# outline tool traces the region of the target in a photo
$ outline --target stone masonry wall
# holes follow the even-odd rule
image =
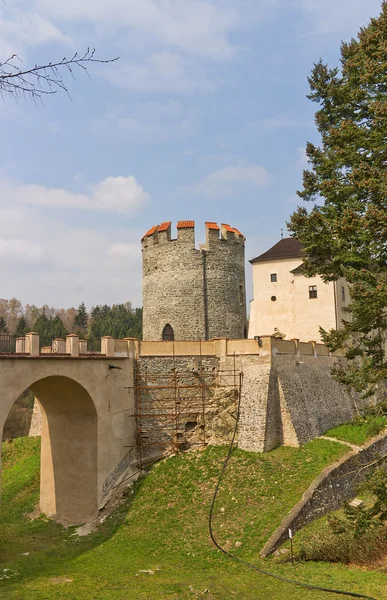
[[[233,384],[238,385],[240,379],[234,379],[233,373],[221,371],[218,357],[200,357],[139,357],[136,362],[135,395],[138,426],[138,439],[142,461],[147,461],[158,456],[207,444],[226,444],[230,441],[236,422],[237,392]]]
[[[246,304],[245,291],[245,272],[244,268],[245,258],[244,244],[238,236],[226,230],[221,238],[208,236],[207,250],[202,250],[206,255],[206,281],[208,316],[208,338],[228,337],[229,338],[242,339],[247,336]]]
[[[338,358],[320,356],[316,358],[308,355],[300,357],[289,355],[276,355],[273,359],[273,365],[282,393],[280,401],[284,421],[288,419],[292,424],[299,444],[305,443],[322,434],[329,429],[343,423],[350,421],[369,401],[363,400],[358,396],[349,392],[346,388],[333,379],[331,375],[331,370]],[[287,426],[285,421],[283,428]]]
[[[352,420],[371,400],[363,400],[357,395],[351,393],[332,378],[331,368],[339,358],[330,356],[301,355],[297,354],[282,354],[274,352],[271,356],[262,354],[256,363],[243,367],[243,377],[241,411],[239,434],[239,445],[242,449],[261,452],[268,451],[279,445],[298,446],[311,440],[333,427]]]
[[[143,268],[143,340],[161,340],[164,327],[168,324],[173,328],[175,340],[202,340],[217,337],[237,338],[245,338],[246,314],[244,253],[244,237],[231,228],[226,229],[222,227],[221,236],[217,225],[212,223],[212,229],[207,227],[207,242],[199,249],[195,249],[195,232],[193,222],[179,223],[177,240],[171,239],[171,224],[167,223],[152,229],[142,240]]]
[[[203,284],[203,269],[202,256],[199,250],[195,249],[194,239],[179,235],[179,240],[169,240],[167,236],[155,233],[152,238],[145,238],[143,246],[143,340],[161,340],[164,326],[170,324],[174,331],[175,339],[205,339]]]

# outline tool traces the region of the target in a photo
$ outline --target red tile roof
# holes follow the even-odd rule
[[[219,231],[220,229],[216,222],[206,222],[205,224],[208,229],[217,230]]]
[[[190,228],[194,228],[195,224],[194,225],[194,221],[178,221],[177,225],[177,229]]]
[[[227,231],[233,233],[236,231],[236,230],[229,225],[227,224],[222,223],[222,227]]]
[[[169,227],[170,227],[172,222],[170,220],[169,222],[165,222],[161,223],[161,224],[158,228],[158,232],[160,232],[167,231]]]
[[[244,237],[244,235],[236,228],[234,228],[234,230],[236,233],[242,237]]]
[[[147,233],[143,236],[142,240],[147,237],[152,236],[158,229],[158,224],[147,231]]]

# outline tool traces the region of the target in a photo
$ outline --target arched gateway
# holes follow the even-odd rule
[[[133,367],[132,360],[120,357],[94,356],[75,357],[65,356],[8,356],[0,355],[0,433],[15,401],[25,389],[30,388],[38,400],[41,408],[42,418],[40,510],[56,520],[75,524],[93,520],[114,486],[128,469],[136,470],[133,447],[134,441],[133,425],[130,420],[133,410],[133,398],[127,387],[133,385],[132,375]],[[112,363],[117,367],[112,378]]]

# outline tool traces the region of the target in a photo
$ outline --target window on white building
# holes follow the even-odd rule
[[[317,298],[317,286],[309,286],[309,297],[310,299]]]
[[[341,289],[342,293],[342,301],[345,301],[345,288],[346,287],[342,286],[342,291]]]
[[[270,275],[271,281],[272,282],[277,282],[277,273],[272,274]]]

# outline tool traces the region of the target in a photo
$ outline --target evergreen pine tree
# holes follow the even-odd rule
[[[4,317],[0,317],[0,334],[7,334],[8,332],[8,330],[6,322]]]
[[[87,331],[88,321],[88,314],[84,303],[82,302],[79,306],[76,314],[74,320],[74,328],[77,333],[83,334]]]
[[[341,45],[341,69],[331,69],[320,61],[315,65],[309,80],[311,93],[308,97],[319,105],[315,121],[322,140],[320,146],[307,143],[306,152],[310,166],[303,174],[303,189],[298,195],[304,200],[316,203],[310,211],[300,207],[291,217],[290,228],[304,247],[306,255],[305,270],[308,275],[321,275],[324,281],[333,281],[344,276],[349,283],[351,296],[350,316],[339,331],[323,332],[323,338],[332,350],[343,348],[348,359],[348,368],[337,367],[336,375],[340,381],[366,394],[372,393],[376,383],[387,377],[387,364],[385,356],[387,321],[387,188],[387,4],[386,0],[382,5],[381,15],[360,31],[357,38]]]
[[[33,326],[33,331],[39,334],[42,339],[46,345],[51,338],[51,323],[44,310],[38,317],[35,322]]]
[[[16,326],[15,335],[19,337],[24,337],[29,330],[29,325],[27,319],[26,319],[23,314],[18,320]]]
[[[50,322],[51,332],[51,336],[53,339],[58,338],[65,338],[67,334],[67,331],[62,321],[58,315],[56,315]]]

